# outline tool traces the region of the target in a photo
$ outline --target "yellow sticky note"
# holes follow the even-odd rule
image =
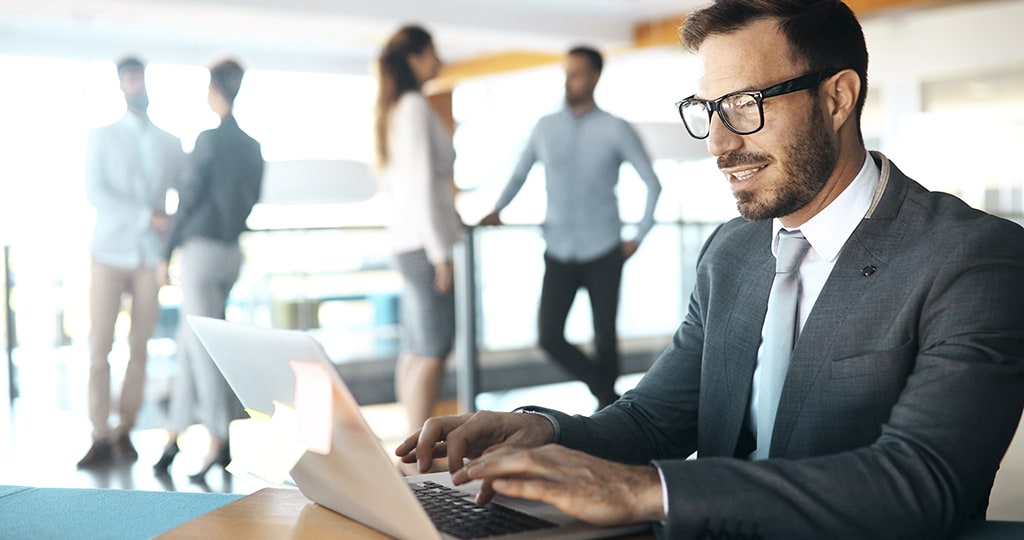
[[[250,417],[251,419],[267,421],[271,419],[270,415],[251,408],[246,408],[245,411]]]
[[[294,406],[297,417],[298,433],[299,439],[309,451],[325,455],[329,454],[331,450],[333,415],[333,405],[332,380],[326,366],[321,363],[292,360],[290,365],[295,375]]]

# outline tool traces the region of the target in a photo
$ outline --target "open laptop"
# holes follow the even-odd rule
[[[455,487],[448,472],[405,477],[401,474],[368,425],[349,389],[317,340],[305,332],[266,328],[189,315],[187,320],[241,402],[247,408],[269,414],[274,411],[273,401],[295,406],[295,377],[290,361],[321,363],[327,367],[334,387],[331,449],[327,455],[306,451],[291,471],[292,479],[304,495],[316,503],[396,538],[404,540],[473,538],[526,539],[587,539],[612,537],[649,530],[645,525],[614,528],[600,528],[580,521],[547,504],[499,496],[485,508],[477,507],[473,501],[480,482]],[[502,527],[501,534],[469,530],[474,522],[485,522],[484,531]],[[445,516],[453,511],[467,515],[455,519]]]

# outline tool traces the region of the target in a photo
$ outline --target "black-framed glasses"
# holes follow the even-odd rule
[[[761,90],[733,92],[710,101],[691,96],[676,103],[679,114],[689,134],[696,139],[704,139],[708,137],[713,113],[717,111],[724,125],[731,131],[739,135],[749,135],[761,130],[764,124],[763,100],[769,98],[812,88],[842,70],[836,69],[828,69],[823,71],[803,75]]]

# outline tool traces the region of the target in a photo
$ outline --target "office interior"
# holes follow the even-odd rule
[[[127,52],[147,58],[152,121],[179,137],[188,151],[197,134],[217,123],[206,107],[206,63],[223,54],[237,55],[249,68],[235,111],[240,126],[261,142],[268,163],[263,197],[242,240],[246,261],[229,303],[230,321],[308,331],[322,342],[383,438],[400,438],[405,427],[393,408],[392,372],[396,357],[400,280],[391,267],[386,231],[388,201],[375,187],[371,133],[375,84],[368,63],[383,36],[364,29],[360,46],[342,54],[329,44],[330,20],[367,17],[365,12],[338,7],[322,18],[308,3],[298,3],[292,26],[301,21],[310,38],[292,49],[281,44],[305,31],[284,24],[263,48],[256,39],[203,46],[192,31],[159,36],[148,44],[55,40],[0,21],[0,147],[0,242],[4,247],[3,340],[7,357],[0,368],[0,457],[0,484],[251,492],[262,484],[244,479],[215,478],[206,486],[157,484],[148,466],[158,458],[173,374],[178,293],[173,285],[161,291],[162,319],[151,344],[146,403],[136,436],[141,459],[134,469],[99,478],[74,471],[74,462],[90,443],[86,410],[88,249],[92,212],[84,196],[83,159],[88,129],[116,120],[124,110],[112,62]],[[702,242],[716,225],[737,215],[731,196],[702,142],[689,139],[672,104],[693,92],[697,65],[671,38],[595,37],[578,28],[556,37],[553,22],[532,33],[504,31],[502,43],[459,27],[455,15],[395,1],[392,15],[375,23],[389,30],[415,17],[434,31],[443,58],[450,43],[450,64],[433,93],[455,128],[457,206],[468,225],[490,211],[535,120],[562,105],[561,51],[578,42],[596,44],[606,52],[606,67],[595,96],[600,107],[635,124],[651,154],[663,186],[655,228],[625,269],[619,320],[625,374],[618,383],[623,391],[637,380],[665,346],[682,317]],[[1017,27],[1024,18],[1024,0],[921,2],[858,2],[872,60],[863,126],[867,147],[881,151],[926,187],[956,194],[972,206],[1024,223],[1024,171],[1013,159],[1024,145],[1024,41]],[[536,349],[535,317],[544,248],[538,225],[544,214],[543,172],[538,166],[504,216],[507,227],[469,230],[460,254],[460,310],[460,358],[451,360],[444,390],[450,410],[509,409],[528,403],[588,414],[596,403],[581,384],[570,381]],[[995,482],[990,518],[1024,521],[1024,438],[1019,432]],[[627,225],[641,216],[645,188],[627,164],[617,193]],[[662,11],[652,17],[664,31],[696,2],[601,3]],[[586,343],[590,336],[587,297],[579,295],[566,329],[571,340]],[[256,19],[252,11],[227,1],[213,3],[241,25]],[[547,3],[587,22],[579,1]],[[110,357],[115,373],[128,357],[121,339]],[[22,7],[0,1],[23,24],[31,24]],[[192,28],[182,14],[164,24]],[[484,42],[487,50],[470,50],[464,42]],[[118,336],[127,335],[127,320],[118,324]],[[168,9],[164,0],[145,4]],[[526,2],[535,13],[543,2]],[[460,37],[446,41],[445,29]]]

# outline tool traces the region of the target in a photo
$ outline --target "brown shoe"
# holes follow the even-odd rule
[[[113,450],[115,455],[124,460],[131,462],[135,462],[138,458],[138,454],[131,441],[130,436],[126,433],[120,436],[113,444]]]
[[[111,462],[112,454],[112,449],[110,443],[103,441],[94,441],[94,442],[83,458],[77,464],[77,469],[87,469],[101,467],[107,465]]]

